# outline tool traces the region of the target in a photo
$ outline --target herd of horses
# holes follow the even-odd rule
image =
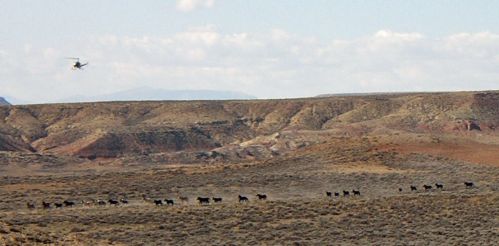
[[[352,194],[355,196],[360,196],[360,192],[361,191],[353,189],[355,190],[352,190]],[[343,191],[343,196],[348,196],[350,195],[350,191],[344,190]],[[327,191],[326,190],[326,195],[327,197],[331,197],[333,196],[333,192]],[[340,195],[340,192],[334,192],[334,196],[337,197],[341,196]]]
[[[329,197],[333,197],[333,193],[335,197],[340,197],[340,192],[336,192],[326,191],[326,196]],[[425,191],[432,190],[434,186],[425,184],[424,183],[423,187]],[[464,184],[466,188],[470,188],[474,187],[474,183],[472,182],[464,182]],[[443,184],[439,183],[435,183],[436,190],[437,189],[443,190],[444,186]],[[344,197],[346,197],[350,195],[350,191],[344,190],[342,192]],[[356,196],[354,195],[360,196],[360,192],[361,191],[353,189],[355,190],[352,190],[353,195]],[[413,191],[417,191],[417,186],[413,185],[410,185],[410,190]],[[399,186],[398,190],[399,192],[403,192],[403,188]]]
[[[222,197],[197,197],[196,199],[200,205],[210,204],[210,201],[213,201],[213,203],[220,203],[224,200],[223,199]],[[165,205],[169,205],[173,206],[175,203],[173,199],[165,199],[163,200],[159,199],[155,199],[151,201],[157,206]],[[249,202],[249,198],[248,197],[239,195],[238,199],[240,203]],[[267,195],[265,194],[256,194],[257,199],[260,200],[267,200]],[[188,197],[179,197],[179,199],[182,203],[186,203],[189,201]],[[148,197],[143,197],[144,201],[149,201]]]
[[[114,199],[102,200],[102,199],[78,202],[69,200],[65,200],[61,202],[50,203],[42,200],[42,208],[45,209],[69,207],[72,207],[78,204],[90,205],[94,204],[99,206],[112,205],[116,206],[120,205],[125,205],[129,203],[128,199],[124,198],[119,199]],[[174,199],[151,199],[144,195],[143,200],[147,202],[151,202],[157,206],[167,205],[170,206],[176,205]],[[222,203],[223,199],[222,197],[197,197],[196,199],[200,205],[208,205],[212,201],[215,203]],[[342,193],[344,197],[348,197],[352,193],[355,196],[360,196],[361,194],[360,190],[353,189],[351,192],[348,190],[343,190]],[[340,197],[340,192],[336,192],[326,191],[326,197]],[[238,199],[239,203],[244,203],[249,202],[249,198],[246,196],[238,195]],[[256,198],[261,201],[267,200],[267,194],[256,194]],[[184,196],[180,196],[179,199],[182,203],[189,203],[189,198]],[[27,209],[35,209],[36,207],[35,203],[31,202],[27,202]],[[475,186],[473,182],[464,182],[465,188],[472,188]],[[423,185],[424,191],[432,190],[434,186],[425,184]],[[443,189],[444,185],[440,183],[435,183],[436,189]],[[417,186],[414,185],[410,185],[410,191],[417,191]],[[399,192],[403,192],[403,188],[398,188]]]
[[[89,205],[93,204],[101,206],[107,205],[107,204],[116,206],[122,204],[127,204],[129,203],[128,199],[124,198],[120,198],[122,199],[115,199],[101,200],[103,199],[85,201],[77,202],[73,200],[65,200],[61,202],[55,202],[51,203],[44,201],[42,201],[42,208],[44,209],[59,208],[68,207],[72,207],[78,205],[78,204]],[[33,202],[27,202],[27,208],[31,209],[35,209],[37,205]]]
[[[99,206],[112,205],[116,206],[129,204],[128,199],[124,198],[119,199],[112,199],[104,200],[100,199],[96,200],[90,200],[78,202],[70,200],[65,200],[61,202],[50,203],[42,200],[42,208],[45,209],[71,207],[75,206],[79,204],[86,205],[97,205]],[[153,203],[157,206],[168,205],[166,206],[171,206],[175,205],[175,199],[151,199],[144,195],[143,198],[144,201]],[[221,203],[224,199],[221,197],[197,197],[197,201],[202,205],[210,204],[211,200],[214,203]],[[240,195],[238,197],[239,202],[242,203],[249,202],[249,197]],[[267,200],[267,194],[256,194],[256,198],[261,201]],[[27,202],[27,209],[35,209],[37,205],[33,202]],[[190,198],[182,196],[178,199],[183,203],[188,203]]]
[[[464,182],[465,187],[468,188],[473,188],[475,186],[473,182]],[[433,188],[433,186],[431,185],[424,184],[423,187],[425,191],[432,190]],[[443,184],[439,183],[435,183],[436,190],[437,189],[441,189],[441,191],[444,187]],[[410,188],[411,191],[417,191],[417,187],[413,185],[411,185]],[[404,190],[401,188],[399,188],[399,192],[401,192]]]

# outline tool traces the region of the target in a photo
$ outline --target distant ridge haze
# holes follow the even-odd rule
[[[132,101],[175,100],[219,100],[242,99],[244,100],[249,99],[256,99],[256,97],[242,92],[232,91],[210,90],[170,90],[146,87],[141,87],[122,91],[114,93],[92,96],[80,95],[60,100],[57,102],[84,102],[107,101]]]
[[[10,104],[7,100],[2,97],[0,97],[0,105],[10,105]]]
[[[402,95],[419,94],[423,93],[427,94],[448,93],[457,93],[461,92],[465,93],[474,92],[486,92],[495,93],[499,92],[499,90],[482,90],[470,91],[466,91],[462,90],[464,91],[403,91],[385,92],[379,91],[381,92],[364,92],[342,93],[334,93],[320,94],[314,97],[322,98],[325,97],[346,96],[370,96],[385,95],[383,96],[392,95]]]

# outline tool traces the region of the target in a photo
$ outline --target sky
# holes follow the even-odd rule
[[[95,96],[144,87],[172,90],[226,90],[243,92],[261,98],[279,98],[306,97],[330,93],[485,90],[499,89],[499,1],[491,0],[382,0],[150,0],[132,1],[90,0],[80,1],[58,0],[0,0],[0,95],[19,102],[38,103],[66,101],[79,96]],[[90,64],[82,71],[71,71],[71,61],[65,57],[79,57]]]

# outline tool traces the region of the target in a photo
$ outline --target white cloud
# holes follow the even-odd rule
[[[193,45],[204,45],[209,46],[213,45],[219,40],[220,34],[216,32],[214,27],[212,26],[205,26],[203,27],[193,28],[186,32],[183,32],[175,35],[174,37],[177,41],[185,43],[189,43]]]
[[[424,37],[422,34],[418,33],[399,33],[388,30],[380,30],[374,34],[374,38],[377,39],[382,39],[385,41],[391,42],[400,41],[405,42],[416,41],[420,40]]]
[[[399,33],[387,30],[383,30],[364,37],[345,40],[322,40],[312,37],[305,37],[277,29],[262,33],[221,33],[213,26],[205,26],[166,36],[154,36],[132,37],[108,35],[58,48],[41,47],[29,44],[29,53],[23,45],[18,51],[0,47],[0,87],[5,95],[35,101],[52,101],[78,94],[104,94],[144,86],[172,89],[205,89],[242,91],[262,98],[273,98],[311,96],[326,93],[378,91],[480,90],[485,89],[499,89],[499,35],[492,33],[461,33],[438,38],[431,38],[419,33]],[[85,71],[72,71],[68,60],[62,58],[68,54],[73,54],[76,49],[91,62]]]
[[[469,56],[477,58],[487,58],[487,59],[496,55],[499,48],[499,34],[496,34],[488,32],[480,32],[478,33],[462,33],[451,35],[443,39],[445,45],[443,48],[449,53],[460,56]],[[489,52],[491,51],[496,51],[496,52]]]
[[[185,12],[188,12],[194,10],[198,8],[210,8],[214,6],[215,0],[177,0],[176,6],[177,10]]]

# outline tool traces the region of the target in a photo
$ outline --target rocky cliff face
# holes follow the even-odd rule
[[[464,134],[471,131],[479,131],[483,134],[496,135],[499,124],[499,92],[439,93],[393,95],[341,96],[318,98],[281,100],[226,101],[154,102],[123,102],[39,105],[0,107],[0,151],[28,151],[46,154],[68,155],[92,159],[102,157],[111,158],[130,155],[147,155],[161,153],[192,152],[198,158],[218,158],[222,156],[250,157],[261,154],[268,155],[278,154],[279,150],[296,148],[318,139],[311,137],[302,137],[302,132],[327,132],[338,136],[372,134],[389,130],[457,134]]]

